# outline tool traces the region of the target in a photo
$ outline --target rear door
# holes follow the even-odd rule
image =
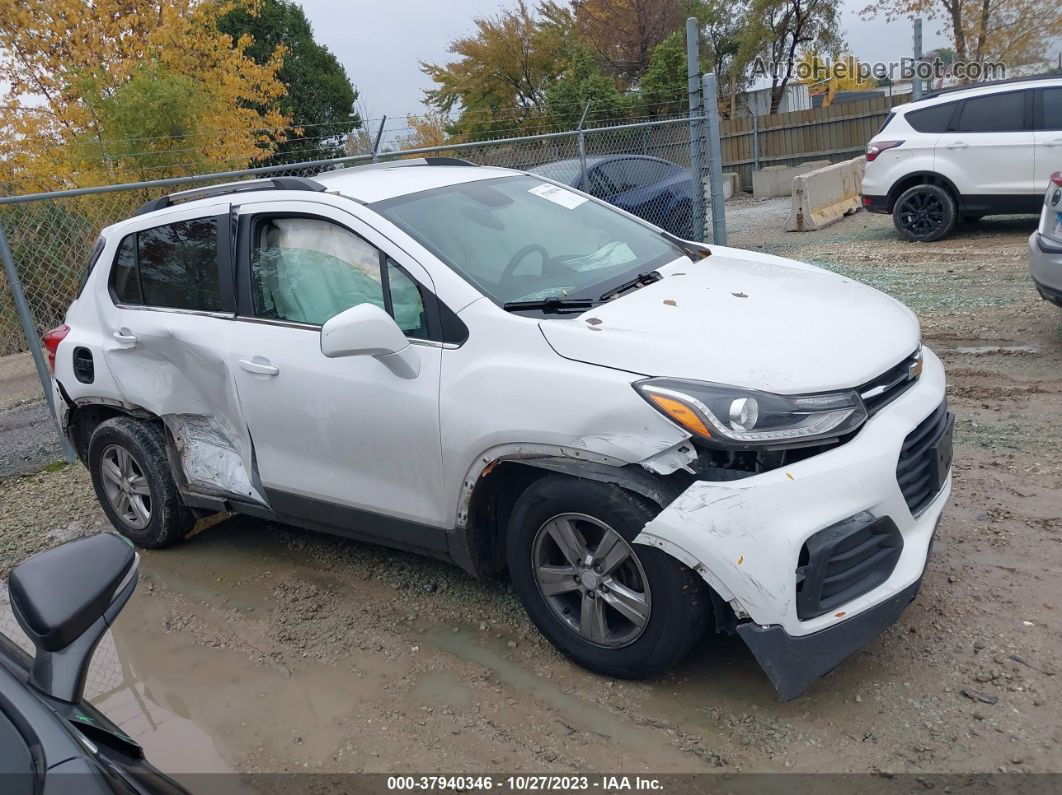
[[[234,380],[228,366],[227,343],[235,315],[232,263],[232,241],[228,202],[180,209],[150,218],[120,241],[108,280],[110,308],[99,316],[106,319],[104,356],[124,401],[161,417],[173,435],[189,487],[196,491],[262,501],[253,481],[250,441],[236,396]]]
[[[1035,179],[1039,190],[1046,189],[1051,174],[1062,169],[1062,87],[1049,87],[1038,91],[1035,119]]]
[[[1033,97],[1031,91],[1019,90],[972,97],[963,100],[947,131],[940,136],[935,147],[935,168],[955,183],[967,206],[993,203],[992,197],[1015,197],[1037,193],[1034,157],[1034,135],[1031,122]],[[980,203],[978,197],[987,197]]]

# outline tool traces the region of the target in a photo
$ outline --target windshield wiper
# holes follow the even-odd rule
[[[592,308],[601,302],[588,299],[563,298],[553,296],[541,299],[512,301],[504,303],[501,307],[507,311],[538,310],[545,312],[556,312],[581,311]]]
[[[629,281],[625,282],[600,296],[600,301],[606,301],[632,289],[656,282],[662,278],[660,272],[652,271],[640,273]]]

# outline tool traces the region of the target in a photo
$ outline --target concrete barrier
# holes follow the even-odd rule
[[[721,174],[724,200],[725,201],[729,200],[736,193],[740,191],[739,173],[734,172],[725,172]],[[710,178],[704,178],[702,182],[704,200],[707,206],[710,204],[711,198]]]
[[[793,188],[793,180],[797,176],[830,164],[829,160],[810,161],[793,166],[768,166],[753,173],[753,194],[755,199],[764,199],[791,195]]]
[[[865,163],[864,156],[811,171],[795,177],[790,215],[787,222],[786,231],[811,231],[823,228],[861,209],[860,192]]]

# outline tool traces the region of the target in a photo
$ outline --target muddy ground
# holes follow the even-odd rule
[[[709,637],[672,676],[643,684],[608,680],[575,668],[538,637],[505,584],[476,582],[454,568],[393,551],[243,518],[223,520],[171,550],[142,553],[143,584],[99,653],[89,684],[95,702],[142,742],[157,765],[168,771],[647,771],[878,771],[973,772],[1062,770],[1062,577],[1062,311],[1039,300],[1028,279],[1025,247],[1034,219],[987,219],[936,245],[901,243],[886,217],[859,214],[817,234],[778,234],[788,201],[758,204],[738,198],[730,208],[731,243],[809,260],[876,285],[912,306],[921,319],[926,340],[948,365],[950,403],[958,415],[953,498],[941,525],[922,593],[896,626],[797,700],[783,705],[738,639]],[[6,569],[26,553],[105,526],[83,468],[74,465],[0,481],[0,568]]]

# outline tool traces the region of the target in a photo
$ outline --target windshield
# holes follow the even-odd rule
[[[522,175],[447,186],[377,202],[372,208],[407,232],[498,304],[554,298],[582,298],[596,300],[610,289],[685,255],[684,251],[659,233],[579,194],[532,177]]]

